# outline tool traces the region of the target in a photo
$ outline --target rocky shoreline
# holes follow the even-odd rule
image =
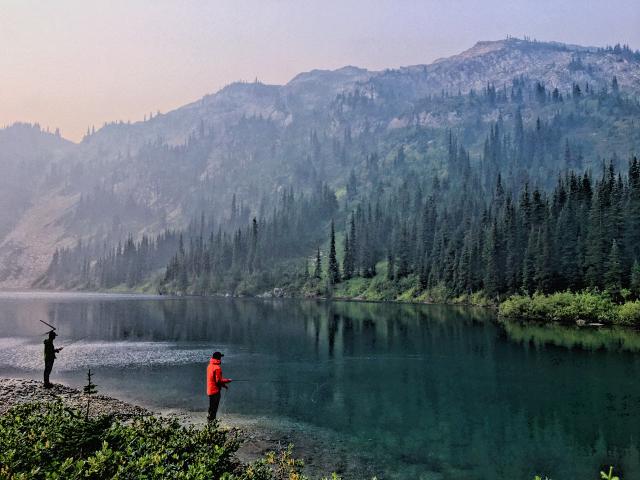
[[[60,401],[67,406],[79,409],[85,409],[87,397],[80,390],[56,383],[49,389],[44,388],[42,382],[30,379],[12,378],[0,378],[0,415],[4,414],[9,408],[19,403]],[[130,404],[108,396],[96,394],[92,396],[90,414],[95,415],[113,414],[121,420],[125,420],[141,416],[147,416],[153,414],[149,410],[135,405]]]
[[[239,460],[246,463],[256,460],[268,452],[281,450],[294,443],[294,457],[305,460],[305,472],[312,478],[321,478],[335,472],[342,474],[344,478],[366,478],[361,475],[366,469],[362,463],[349,458],[345,450],[335,445],[327,449],[331,442],[321,439],[321,432],[316,432],[315,438],[310,438],[309,432],[294,424],[279,428],[269,427],[259,420],[233,416],[221,418],[221,427],[237,429],[243,442],[237,453]],[[40,381],[21,378],[0,378],[0,416],[13,406],[22,403],[60,401],[67,406],[80,409],[86,408],[86,397],[81,390],[57,383],[51,389],[45,389]],[[105,395],[92,395],[90,415],[112,414],[124,421],[143,416],[153,415],[169,419],[176,419],[184,425],[203,425],[206,421],[206,413],[177,410],[166,410],[158,412]]]

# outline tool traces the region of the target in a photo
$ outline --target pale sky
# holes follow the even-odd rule
[[[452,55],[472,46],[476,41],[501,39],[508,35],[599,46],[626,42],[634,49],[640,48],[640,0],[433,0],[322,0],[0,0],[0,126],[19,121],[39,122],[43,127],[60,128],[64,137],[78,141],[90,125],[100,126],[107,120],[141,120],[146,113],[171,110],[213,92],[233,81],[258,79],[266,83],[284,83],[301,71],[350,65],[378,69],[430,62],[439,57]]]

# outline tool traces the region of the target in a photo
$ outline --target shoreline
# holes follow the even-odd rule
[[[279,451],[287,448],[290,443],[294,445],[293,456],[304,461],[304,472],[311,478],[323,478],[335,472],[346,478],[366,478],[362,475],[370,475],[364,461],[351,458],[342,446],[333,444],[326,432],[321,432],[319,428],[312,428],[313,434],[309,434],[309,428],[291,421],[276,425],[266,417],[253,417],[238,415],[222,415],[219,419],[220,428],[238,431],[242,442],[236,456],[244,464],[250,463],[262,457],[269,451]],[[45,389],[40,381],[26,378],[14,377],[0,377],[0,417],[11,407],[21,403],[60,401],[66,406],[85,411],[87,398],[79,389],[60,383],[54,383],[52,389]],[[206,411],[198,412],[180,409],[164,408],[159,409],[131,403],[108,395],[97,394],[91,396],[90,415],[114,414],[119,421],[127,421],[144,416],[154,416],[168,420],[176,420],[184,426],[200,427],[206,425]]]
[[[454,306],[483,308],[497,312],[498,304],[491,304],[467,302],[454,302],[398,300],[380,300],[355,297],[335,296],[331,297],[323,296],[279,296],[259,294],[255,295],[235,295],[227,293],[218,293],[206,295],[198,294],[164,294],[133,290],[107,289],[103,290],[65,289],[30,289],[0,289],[0,296],[4,294],[21,295],[35,295],[44,294],[73,295],[125,297],[131,297],[145,299],[163,299],[172,300],[189,298],[198,299],[226,299],[257,300],[261,301],[270,300],[284,301],[289,300],[302,301],[300,300],[330,302],[334,301],[345,302],[378,304]]]
[[[502,313],[502,305],[519,296],[515,294],[507,297],[500,303],[464,301],[428,301],[396,299],[392,300],[384,300],[342,296],[301,296],[273,295],[268,292],[256,295],[237,295],[217,293],[208,295],[194,294],[169,294],[151,293],[133,290],[126,291],[98,290],[39,290],[0,290],[0,297],[4,294],[20,294],[29,295],[33,294],[86,295],[122,297],[142,299],[151,299],[174,300],[191,298],[196,299],[250,300],[259,301],[299,301],[359,303],[426,306],[441,306],[475,308],[480,308],[494,313],[496,317],[493,321],[500,323],[507,321],[511,321],[535,325],[556,324],[566,326],[576,326],[582,328],[592,328],[597,327],[606,329],[616,326],[640,332],[640,320],[636,320],[636,323],[619,323],[612,321],[601,323],[585,321],[580,315],[569,321],[563,321],[553,318],[517,316]],[[544,297],[568,293],[575,296],[585,292],[556,292],[552,294],[548,294]],[[473,295],[467,295],[455,298],[465,298],[469,300]]]

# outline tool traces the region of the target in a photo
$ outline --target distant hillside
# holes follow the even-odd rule
[[[88,134],[80,144],[73,144],[33,127],[14,126],[0,132],[0,160],[8,167],[1,194],[5,208],[0,219],[0,287],[30,286],[44,273],[56,248],[75,246],[79,239],[96,254],[130,236],[154,235],[168,228],[183,228],[204,211],[218,223],[240,225],[271,211],[279,194],[289,188],[310,192],[321,182],[330,185],[342,199],[350,177],[374,189],[372,156],[380,160],[385,176],[403,173],[391,160],[401,145],[407,144],[407,157],[425,175],[436,172],[446,177],[446,134],[451,129],[471,153],[472,161],[478,161],[490,126],[500,122],[512,123],[517,110],[527,125],[573,115],[586,120],[568,125],[558,143],[575,145],[584,166],[594,165],[616,153],[623,158],[638,150],[637,113],[627,105],[600,107],[596,94],[617,87],[628,101],[640,95],[640,55],[624,47],[603,49],[510,39],[493,42],[481,42],[461,54],[429,64],[375,72],[349,66],[332,71],[316,70],[298,75],[287,84],[235,83],[182,108],[135,123],[114,122]],[[534,180],[548,181],[548,175],[561,166],[553,163],[565,153],[553,151],[537,170],[524,172]],[[577,88],[594,101],[558,106],[553,97],[572,98]],[[234,198],[238,209],[230,210]]]

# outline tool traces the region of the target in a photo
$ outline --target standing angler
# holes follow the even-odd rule
[[[49,376],[52,370],[53,365],[56,358],[56,353],[60,352],[63,348],[63,347],[56,349],[53,342],[57,334],[53,330],[48,333],[48,339],[44,339],[44,358],[45,362],[44,379],[44,388],[51,388],[52,386],[49,380]]]
[[[221,358],[224,356],[221,352],[217,351],[213,353],[207,368],[207,394],[209,397],[208,422],[215,421],[216,417],[221,395],[221,388],[228,388],[227,384],[233,380],[222,377]]]

